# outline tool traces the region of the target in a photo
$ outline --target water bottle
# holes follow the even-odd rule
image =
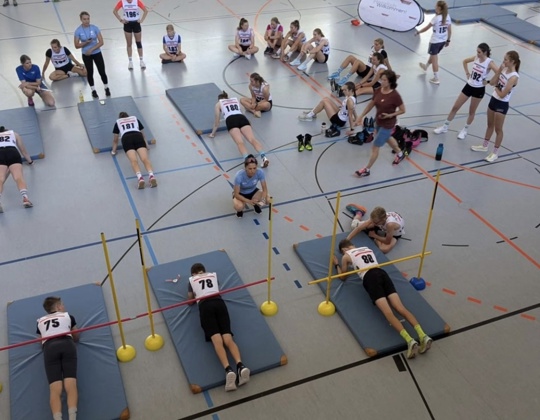
[[[327,125],[324,121],[321,125],[321,134],[324,134],[327,129]]]
[[[84,96],[82,90],[80,90],[79,93],[79,102],[82,103],[84,102]]]
[[[444,147],[443,143],[440,143],[438,146],[436,151],[435,160],[440,161],[441,161],[444,149]]]

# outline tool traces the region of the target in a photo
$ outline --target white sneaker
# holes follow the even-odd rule
[[[133,69],[133,62],[131,61],[129,61],[128,65],[128,69],[131,70]]]
[[[249,60],[251,59],[251,54],[246,54],[245,57],[248,61]]]
[[[262,156],[261,167],[264,168],[268,167],[269,163],[269,159],[265,156],[263,158]]]
[[[475,145],[471,146],[471,148],[472,151],[481,152],[487,152],[488,150],[487,146],[479,145]]]
[[[250,369],[246,367],[243,367],[238,373],[238,386],[241,386],[248,382],[250,378]]]
[[[434,129],[434,133],[437,134],[447,133],[448,131],[448,125],[445,124],[441,126]]]
[[[225,391],[233,391],[237,389],[236,382],[237,375],[233,371],[229,371],[226,375]]]
[[[494,153],[490,153],[484,160],[491,163],[497,160],[498,159],[498,155]]]
[[[298,116],[298,118],[299,120],[304,121],[313,121],[313,117],[308,114],[310,113],[304,113]]]
[[[407,354],[406,355],[407,359],[411,359],[415,358],[418,350],[418,344],[416,340],[412,339],[408,344]]]
[[[145,62],[141,59],[140,61],[140,65],[141,69],[145,69],[146,67],[146,66]]]
[[[433,341],[429,336],[425,335],[422,341],[420,346],[419,353],[422,354],[426,353],[430,348],[432,344]]]
[[[233,58],[237,58],[241,56],[239,55],[241,54],[235,53],[233,54]]]
[[[427,67],[425,63],[420,62],[419,65],[421,69],[425,72],[427,71]]]
[[[292,66],[299,66],[301,63],[300,59],[297,57],[296,59],[289,63]]]
[[[305,63],[303,63],[301,64],[296,68],[300,71],[304,71],[307,70],[307,64]]]
[[[458,139],[463,140],[465,139],[468,133],[467,134],[467,129],[465,128],[463,128],[459,133],[457,136]]]
[[[67,72],[68,76],[73,77],[79,77],[79,74],[75,72],[69,71]]]
[[[440,80],[437,78],[434,77],[430,79],[429,82],[433,84],[438,85],[440,84]]]

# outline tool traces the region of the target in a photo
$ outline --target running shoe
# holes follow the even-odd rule
[[[406,157],[406,153],[405,152],[401,152],[401,157],[399,154],[395,156],[393,163],[393,165],[397,165]]]
[[[299,66],[301,63],[301,61],[298,56],[296,59],[289,63],[292,66]]]
[[[408,347],[406,355],[407,359],[411,359],[415,358],[416,355],[418,350],[418,344],[415,339],[411,339],[408,343]]]
[[[128,63],[128,70],[133,70],[134,66],[133,67],[133,62],[130,60]]]
[[[494,153],[490,153],[484,160],[491,163],[497,160],[498,159],[498,155]]]
[[[465,139],[468,133],[467,129],[465,128],[463,128],[459,133],[457,136],[458,139],[463,140]]]
[[[250,376],[250,369],[244,366],[238,372],[238,376],[237,374],[238,380],[238,386],[241,386],[248,382],[249,382]]]
[[[306,64],[305,62],[301,64],[296,68],[300,71],[306,71],[307,69],[307,62]]]
[[[92,90],[92,97],[97,99],[98,98],[99,98],[98,94],[96,90]]]
[[[145,62],[141,59],[140,61],[140,65],[141,69],[145,69],[146,67],[146,66]]]
[[[425,72],[427,71],[427,67],[426,64],[425,64],[421,62],[420,61],[419,65],[421,69]]]
[[[339,78],[340,74],[340,72],[337,72],[337,71],[333,73],[328,76],[328,80],[333,80]]]
[[[23,204],[24,208],[29,208],[33,207],[33,205],[27,197],[23,197]]]
[[[269,159],[265,156],[262,157],[261,167],[264,168],[268,167],[269,163]]]
[[[438,85],[440,84],[440,80],[438,78],[434,77],[430,79],[429,82],[433,84]]]
[[[370,175],[370,170],[366,168],[363,168],[363,169],[355,171],[355,174],[359,177],[366,177]]]
[[[441,126],[434,129],[434,133],[437,134],[447,133],[448,131],[448,125],[445,124]]]
[[[421,341],[419,352],[421,354],[423,354],[427,352],[431,347],[433,341],[429,336],[425,335]]]
[[[140,177],[138,180],[138,189],[144,189],[145,187],[145,182],[143,177]]]
[[[111,95],[110,89],[108,87],[106,88],[105,89],[105,93],[106,97],[110,97]]]
[[[486,152],[488,151],[488,147],[487,146],[479,145],[475,145],[471,146],[471,148],[472,151],[481,152]]]
[[[256,205],[253,205],[255,213],[260,214],[262,211],[261,207],[259,205],[255,204]]]
[[[236,382],[236,373],[235,373],[231,370],[226,373],[225,391],[230,392],[228,391],[233,391],[237,389]]]
[[[238,218],[242,218],[243,216],[243,211],[239,211],[237,212],[236,213],[236,217]]]
[[[158,183],[157,184],[157,179],[153,175],[149,177],[149,181],[151,188],[157,187]]]
[[[29,97],[28,100],[28,106],[33,107],[35,106],[35,104],[33,100],[33,98]]]

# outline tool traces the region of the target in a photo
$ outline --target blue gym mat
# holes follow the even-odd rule
[[[505,16],[510,16],[515,17],[517,14],[507,9],[491,4],[487,5],[483,5],[475,7],[462,7],[450,10],[450,15],[453,22],[460,23],[470,23],[474,22],[485,21],[491,18]]]
[[[453,13],[458,9],[462,7],[476,6],[493,4],[494,5],[524,4],[527,1],[523,0],[448,0],[447,2],[449,9],[450,16],[453,18]],[[416,0],[426,13],[434,13],[436,1],[430,0]]]
[[[129,411],[110,326],[83,332],[77,345],[78,359],[78,376],[77,381],[79,393],[78,411],[77,418],[81,420],[108,420],[129,418]],[[15,301],[8,304],[7,311],[8,333],[9,344],[14,344],[38,338],[36,333],[37,319],[45,314],[42,305],[47,296],[60,296],[68,312],[75,317],[78,328],[109,322],[101,287],[93,283]],[[49,403],[49,387],[45,372],[42,352],[40,343],[9,349],[11,420],[52,419]],[[63,402],[64,410],[63,418],[68,419],[67,408]]]
[[[539,27],[514,16],[497,16],[495,17],[489,17],[481,20],[494,27],[510,34],[526,42],[537,45],[540,45],[540,27]]]
[[[218,100],[218,96],[222,91],[218,86],[212,83],[174,88],[166,90],[166,95],[173,103],[178,110],[188,122],[193,129],[198,135],[211,133],[215,119],[214,112],[215,105]],[[226,130],[224,121],[221,121],[217,131],[221,131]]]
[[[0,126],[3,125],[6,129],[15,131],[20,135],[29,154],[33,160],[44,158],[44,148],[37,117],[36,111],[31,107],[24,107],[22,108],[4,110],[0,111]]]
[[[107,152],[112,150],[113,133],[112,132],[117,119],[120,112],[125,111],[131,116],[135,116],[141,121],[144,126],[144,134],[149,144],[155,144],[156,141],[148,125],[131,96],[112,98],[83,102],[78,104],[78,109],[84,124],[86,130],[94,153]],[[122,147],[119,147],[118,151],[122,151]]]
[[[405,342],[401,337],[389,324],[381,312],[372,302],[364,288],[359,277],[355,274],[348,277],[345,282],[338,279],[332,281],[331,292],[331,300],[335,306],[337,311],[365,352],[370,357],[383,353],[392,353],[406,348]],[[424,331],[433,338],[449,332],[450,328],[437,313],[402,275],[395,266],[391,265],[382,268],[389,274],[404,305],[416,316]],[[294,245],[295,251],[314,279],[328,277],[328,268],[329,252],[331,244],[331,236],[299,243]],[[373,249],[379,263],[387,262],[388,258],[384,255],[367,235],[361,233],[353,238],[352,242],[358,246],[366,246]],[[348,233],[341,233],[336,236],[336,255],[340,255],[337,247],[340,240],[346,238]],[[404,320],[404,326],[412,337],[417,337],[416,331]],[[325,295],[327,286],[326,282],[317,283]]]
[[[215,353],[212,343],[205,341],[204,333],[200,325],[198,305],[184,305],[162,312],[180,360],[193,393],[198,393],[207,389],[223,385],[225,381],[224,371]],[[234,339],[240,349],[243,363],[255,374],[287,363],[287,358],[248,291],[245,288],[223,295],[229,311]],[[221,291],[244,284],[225,251],[214,251],[205,254],[154,266],[148,270],[148,277],[160,308],[187,300],[188,282],[191,266],[198,262],[202,263],[209,272],[216,272]],[[166,279],[175,279],[179,273],[181,277],[177,283],[167,282]],[[231,366],[235,365],[231,358]],[[253,287],[266,287],[262,285]]]

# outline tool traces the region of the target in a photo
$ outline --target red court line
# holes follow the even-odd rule
[[[206,157],[205,159],[208,163],[212,163],[212,160],[210,158]]]
[[[517,181],[512,180],[498,176],[489,174],[470,168],[461,165],[453,162],[442,159],[442,162],[454,167],[483,176],[516,185],[534,189],[540,190],[540,186],[533,185],[524,183]],[[421,151],[415,149],[415,153],[416,152],[426,157],[431,157],[431,155]]]
[[[495,305],[492,307],[496,310],[503,312],[508,312],[508,309],[497,305]]]
[[[509,245],[513,248],[536,267],[540,270],[540,263],[535,260],[519,247],[505,235],[473,209],[468,210],[474,215]],[[433,181],[436,179],[431,175],[413,160],[409,157],[407,160],[413,164],[413,165],[426,176]],[[459,203],[462,203],[462,200],[453,193],[440,182],[439,183],[439,187],[440,187]]]
[[[521,317],[528,320],[535,321],[536,319],[536,317],[526,314],[520,314]]]
[[[453,296],[455,296],[457,293],[454,291],[446,288],[442,288],[442,291]]]
[[[481,300],[471,297],[467,297],[467,300],[474,303],[480,304],[482,303]]]
[[[303,225],[300,225],[300,228],[303,230],[308,231],[311,230],[307,227]]]
[[[323,238],[323,235],[319,234],[316,234],[316,237],[319,238]]]
[[[286,216],[283,218],[289,222],[293,222],[293,219],[287,216]]]
[[[193,142],[190,144],[194,147],[197,147],[197,144]]]
[[[224,178],[226,179],[230,179],[230,177],[227,173],[223,173]]]
[[[201,156],[202,155],[205,153],[203,151],[199,149],[198,152]]]

